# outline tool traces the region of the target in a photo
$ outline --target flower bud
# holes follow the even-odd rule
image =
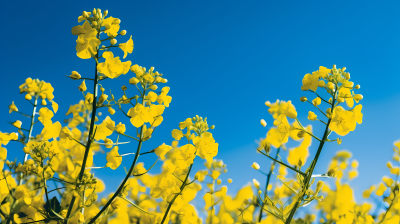
[[[111,115],[114,115],[115,114],[115,110],[111,107],[110,108],[109,106],[108,111]]]
[[[336,87],[335,86],[332,82],[328,82],[328,84],[326,86],[327,88],[332,90]]]
[[[161,78],[161,81],[159,82],[163,83],[167,83],[169,81],[167,79]]]
[[[213,125],[209,128],[212,129],[216,128],[215,127],[215,125]]]
[[[102,86],[100,89],[103,93],[105,90]]]
[[[220,185],[222,182],[222,180],[220,179],[217,180],[217,185]]]
[[[304,130],[301,130],[297,133],[297,137],[302,138],[303,138],[306,133]]]
[[[108,96],[109,95],[103,94],[99,97],[98,104],[100,104],[104,103],[105,100],[107,100]]]
[[[121,23],[121,20],[116,18],[117,19],[114,19],[112,23],[117,25]]]
[[[113,39],[110,41],[111,45],[115,45],[117,42],[117,40],[115,39]]]
[[[126,30],[122,30],[120,33],[120,35],[124,36],[125,34],[126,36],[127,31]]]
[[[82,14],[83,17],[85,18],[89,17],[88,13],[85,11],[83,11]]]
[[[253,179],[253,183],[255,187],[259,190],[260,186],[260,183],[255,179]]]
[[[104,12],[104,16],[107,16],[108,14],[108,10],[105,10]]]
[[[81,91],[86,91],[87,89],[85,82],[85,80],[83,80],[83,81],[79,87],[77,88]]]
[[[260,190],[258,190],[258,194],[261,195],[262,193],[262,191]]]
[[[260,169],[260,165],[258,163],[254,162],[251,167],[255,169],[255,170],[259,170]]]
[[[78,72],[74,71],[72,71],[70,76],[69,76],[71,79],[78,80],[82,77],[81,76]]]
[[[339,138],[337,138],[337,143],[339,146],[342,142],[343,141]]]
[[[126,89],[128,88],[124,85],[120,88],[124,91],[128,90]]]
[[[319,80],[318,85],[320,87],[324,87],[325,85],[325,84],[324,80]]]
[[[93,26],[97,26],[99,24],[95,21],[93,21],[92,24]]]
[[[16,121],[12,123],[13,126],[19,129],[21,129],[22,122],[20,120],[16,120]]]
[[[337,174],[338,168],[339,167],[333,167],[335,168],[331,168],[328,172],[327,175],[331,177],[333,177]]]
[[[324,182],[323,181],[319,181],[317,182],[316,193],[317,193],[321,190],[324,184]]]
[[[32,98],[32,97],[28,92],[25,96],[26,101],[27,100],[31,100]]]
[[[349,80],[350,78],[350,73],[347,72],[346,74],[346,71],[343,75],[346,80]]]
[[[156,77],[155,79],[155,83],[160,83],[162,78],[160,77]]]
[[[112,26],[108,23],[107,22],[104,26],[106,30],[110,29],[111,27]]]
[[[265,120],[263,119],[262,118],[260,122],[263,127],[266,127],[267,124]]]
[[[304,96],[300,98],[301,103],[302,102],[306,102],[307,100],[308,99]]]
[[[354,98],[354,99],[357,103],[364,98],[363,97],[361,94],[360,94],[355,94],[353,98]]]
[[[132,77],[129,81],[130,84],[137,85],[135,84],[139,83],[139,81],[136,77]]]
[[[298,165],[300,167],[304,166],[303,165],[303,160],[302,162],[301,158],[299,158],[297,166]]]
[[[274,119],[273,124],[274,126],[278,126],[279,125],[279,121],[275,120]]]
[[[228,183],[232,183],[232,179],[230,177],[227,181]]]
[[[360,85],[358,84],[353,88],[358,89],[360,89]]]
[[[152,85],[151,84],[150,89],[155,90],[159,87],[156,85]]]
[[[44,106],[48,105],[47,104],[46,100],[44,99],[42,99],[41,105]]]

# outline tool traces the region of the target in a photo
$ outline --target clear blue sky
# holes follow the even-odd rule
[[[28,120],[14,113],[9,116],[7,107],[13,100],[20,110],[29,114],[30,106],[19,93],[18,87],[27,77],[38,78],[51,83],[55,89],[54,94],[60,108],[55,118],[62,121],[69,105],[79,102],[82,96],[77,87],[80,83],[64,76],[75,70],[86,77],[93,76],[94,61],[78,59],[75,52],[76,37],[71,34],[71,28],[77,24],[77,18],[83,10],[90,11],[94,8],[109,9],[109,15],[122,19],[121,29],[126,29],[129,33],[118,42],[125,42],[131,34],[135,45],[133,53],[126,58],[134,63],[148,68],[153,66],[169,80],[170,94],[173,98],[171,105],[165,110],[164,121],[151,140],[144,145],[145,151],[172,140],[170,133],[184,119],[196,115],[208,117],[209,123],[216,125],[213,135],[220,146],[218,157],[228,164],[229,172],[223,176],[224,180],[230,177],[235,180],[228,190],[232,193],[256,177],[263,184],[264,177],[250,168],[252,162],[257,161],[267,171],[268,160],[255,152],[255,140],[265,136],[268,129],[259,124],[260,119],[265,118],[271,128],[272,120],[263,102],[279,99],[293,101],[304,124],[308,124],[307,112],[314,109],[308,105],[300,103],[298,99],[305,94],[300,89],[304,74],[317,70],[319,66],[331,67],[334,63],[339,67],[347,67],[354,82],[361,85],[360,93],[364,95],[363,104],[364,122],[343,139],[342,145],[331,143],[324,148],[315,172],[324,173],[331,157],[339,150],[349,149],[360,163],[360,176],[351,182],[356,190],[355,195],[359,200],[363,190],[380,181],[381,177],[390,174],[384,165],[392,156],[392,143],[400,138],[399,129],[400,94],[399,89],[400,36],[399,1],[204,1],[5,1],[0,4],[0,10],[2,54],[0,55],[2,108],[0,112],[0,131],[5,132],[15,131],[6,121],[22,120],[24,125],[30,124]],[[96,174],[107,181],[107,193],[114,190],[124,174],[122,168],[114,172],[102,170]],[[133,72],[125,76],[106,82],[106,88],[113,88],[115,94],[121,96],[120,86],[127,83]],[[22,153],[19,143],[9,143],[9,160]],[[149,167],[155,157],[150,155],[141,157]],[[314,131],[317,136],[322,136],[322,126],[315,123]],[[315,140],[310,150],[311,157],[315,154],[317,146]],[[128,166],[133,158],[125,157],[123,165]],[[133,152],[130,147],[122,147],[120,152]],[[104,156],[99,156],[98,166],[105,161]]]

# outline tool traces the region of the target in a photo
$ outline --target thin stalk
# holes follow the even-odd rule
[[[141,148],[143,141],[143,125],[140,130],[140,137],[139,142],[135,156],[134,160],[126,176],[118,188],[116,192],[106,204],[107,205],[104,205],[100,212],[99,212],[92,218],[88,224],[91,224],[95,222],[105,210],[109,207],[113,200],[117,197],[124,187],[126,183],[130,177],[138,160],[140,153]],[[145,94],[146,90],[146,88],[144,88],[143,95]]]
[[[271,177],[272,174],[274,170],[276,164],[275,160],[271,166],[270,171],[268,174],[265,188],[264,198],[265,197],[267,196],[268,187]],[[262,218],[263,209],[264,205],[263,201],[262,201],[260,206],[260,210],[258,220],[258,222],[261,222]],[[276,154],[275,159],[276,160],[277,160],[281,147],[279,147]]]
[[[180,192],[175,195],[175,196],[169,204],[162,220],[161,223],[162,224],[164,223],[169,212],[172,206],[172,205],[177,197],[180,195],[187,184],[186,183],[189,176],[191,170],[194,163],[193,162],[190,166],[187,174],[180,189]]]
[[[317,152],[310,166],[310,168],[304,181],[304,189],[308,189],[311,179],[313,171],[316,165],[321,152],[325,142],[328,136],[329,130],[329,126],[332,119],[330,118],[329,118],[326,126],[322,140],[319,145]],[[287,219],[286,220],[285,224],[290,224],[298,208],[298,207],[304,196],[303,194],[297,201],[291,211]],[[335,101],[337,90],[336,88],[334,95],[333,100],[333,101],[331,105],[331,111],[333,112],[335,105]]]
[[[90,150],[90,148],[92,141],[92,135],[94,130],[94,126],[96,114],[97,95],[98,83],[98,70],[97,72],[98,58],[99,50],[97,49],[95,69],[94,88],[93,94],[92,111],[91,120],[88,137],[88,141],[86,147],[81,169],[78,177],[78,181],[79,183],[82,181],[84,173],[88,155]],[[72,211],[72,208],[76,198],[77,197],[73,196],[64,223],[67,224]],[[99,38],[99,34],[97,34],[97,38]],[[82,198],[84,197],[84,191],[83,193]]]

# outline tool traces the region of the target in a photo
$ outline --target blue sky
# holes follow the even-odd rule
[[[268,130],[258,123],[263,117],[271,128],[272,120],[263,102],[279,100],[293,100],[303,124],[309,124],[307,113],[312,107],[297,100],[303,95],[313,98],[312,94],[302,92],[300,88],[304,74],[317,70],[319,66],[331,67],[334,63],[339,67],[346,67],[355,83],[361,85],[364,120],[354,131],[342,138],[343,142],[339,147],[334,143],[327,144],[322,153],[315,172],[324,173],[332,156],[339,150],[348,149],[360,163],[359,177],[352,181],[357,199],[361,200],[362,190],[380,181],[383,175],[390,175],[384,164],[391,158],[393,142],[400,138],[398,130],[400,123],[398,112],[400,108],[399,76],[400,44],[399,1],[188,1],[31,1],[13,2],[1,2],[0,13],[3,33],[0,37],[3,52],[0,56],[2,87],[0,93],[3,97],[0,124],[1,132],[15,131],[6,121],[22,120],[24,125],[30,124],[28,120],[14,113],[9,116],[7,107],[13,100],[20,110],[30,114],[31,107],[19,93],[18,87],[28,77],[37,78],[53,84],[55,100],[61,106],[55,118],[62,121],[70,105],[79,102],[82,96],[76,87],[81,83],[65,77],[75,70],[85,77],[93,76],[94,61],[78,59],[75,52],[76,37],[71,34],[71,27],[78,25],[77,18],[83,10],[90,11],[95,7],[109,10],[109,15],[121,19],[121,28],[129,31],[126,36],[118,39],[120,43],[125,42],[131,34],[135,45],[134,52],[125,59],[148,68],[153,66],[169,80],[172,103],[165,111],[163,124],[159,127],[151,140],[144,145],[144,152],[164,143],[172,142],[170,132],[182,121],[197,114],[208,118],[209,123],[217,127],[212,132],[220,146],[217,158],[224,160],[230,171],[221,178],[233,178],[234,183],[229,185],[230,193],[234,192],[254,178],[264,182],[264,177],[249,167],[256,160],[266,172],[270,161],[255,152],[255,140],[265,136]],[[107,180],[107,192],[113,191],[124,175],[123,169],[112,172],[103,169],[95,175]],[[105,87],[120,96],[120,87],[127,83],[134,73],[129,73],[123,77],[105,82]],[[22,159],[20,147],[17,143],[9,143],[9,160],[19,155],[18,159]],[[154,155],[140,157],[149,166],[155,160]],[[322,126],[313,122],[315,135],[322,136]],[[310,150],[311,158],[315,154],[317,147],[315,140]],[[128,167],[132,158],[125,158],[123,164]],[[130,147],[121,147],[121,152],[131,152]],[[105,161],[104,156],[99,155],[99,165]],[[196,169],[202,167],[198,159]],[[104,109],[102,119],[108,114]],[[134,94],[134,88],[127,90]],[[118,113],[112,118],[118,120]]]

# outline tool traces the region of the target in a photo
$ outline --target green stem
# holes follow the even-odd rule
[[[172,206],[172,205],[177,197],[180,195],[187,184],[186,183],[188,179],[190,172],[194,163],[194,161],[190,166],[187,174],[184,181],[183,182],[181,188],[180,187],[180,192],[175,195],[175,196],[169,204],[166,211],[160,224],[163,224],[165,221]]]
[[[265,189],[264,195],[267,196],[268,187],[271,177],[272,174],[274,170],[275,164],[276,166],[276,161],[274,161],[272,165],[271,164],[270,172],[268,173]],[[262,218],[263,209],[264,205],[263,201],[262,201],[260,206],[260,210],[259,215],[258,222],[261,222]],[[278,157],[281,147],[279,147],[276,154],[275,159],[276,160]]]
[[[328,136],[329,131],[329,127],[331,120],[331,118],[329,118],[326,126],[322,140],[319,145],[317,152],[310,166],[310,168],[304,181],[304,186],[303,193],[305,188],[306,191],[309,187],[309,183],[310,183],[313,171],[316,165],[321,152],[325,142]],[[296,212],[301,201],[303,200],[304,194],[297,200],[297,201],[291,211],[287,219],[286,220],[285,224],[290,224]],[[333,101],[331,105],[331,111],[333,112],[335,105],[335,101],[337,90],[335,90]]]
[[[139,157],[141,148],[143,141],[143,125],[140,130],[140,137],[138,146],[136,154],[133,162],[126,176],[118,188],[116,192],[111,198],[103,207],[100,212],[99,212],[92,218],[88,224],[91,224],[95,222],[105,210],[109,207],[113,200],[117,197],[124,187],[126,183],[132,174],[132,173],[137,162]],[[144,88],[143,94],[145,94],[146,90],[146,88]]]
[[[97,57],[98,59],[99,50],[97,49],[95,69],[94,88],[93,96],[92,109],[91,121],[89,131],[88,137],[88,141],[86,147],[85,152],[82,163],[81,169],[77,181],[79,183],[82,181],[85,170],[87,159],[92,141],[92,136],[94,128],[96,113],[96,107],[98,83],[98,75],[97,66],[98,62]],[[76,197],[74,195],[70,203],[68,211],[64,223],[68,224],[70,213],[71,215],[73,205],[75,201]],[[99,38],[99,34],[97,34],[97,38]],[[81,197],[85,196],[84,195],[84,191],[83,194]]]

